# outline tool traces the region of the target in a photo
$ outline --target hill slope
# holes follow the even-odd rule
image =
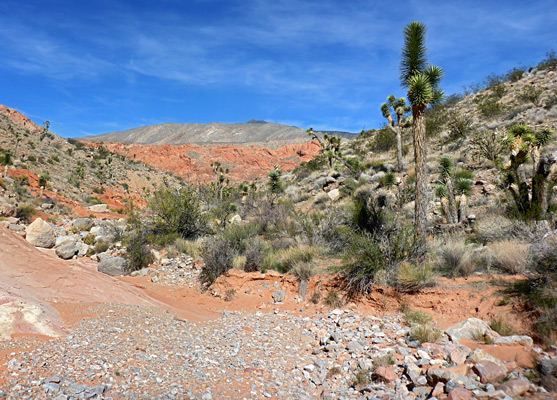
[[[117,142],[127,144],[145,144],[168,145],[201,144],[209,145],[214,144],[268,144],[275,141],[275,145],[271,144],[265,147],[279,147],[285,144],[309,142],[309,138],[305,130],[292,126],[285,125],[262,121],[251,120],[246,123],[236,123],[232,124],[222,123],[199,124],[193,123],[184,124],[170,123],[134,128],[124,131],[80,138],[82,140],[100,142]],[[335,134],[351,139],[357,135],[344,132],[335,132]]]

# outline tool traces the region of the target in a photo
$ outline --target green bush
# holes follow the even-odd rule
[[[540,62],[537,66],[538,71],[539,70],[553,70],[553,71],[557,70],[557,59],[555,51],[551,51],[546,53],[546,58]]]
[[[129,270],[132,271],[139,270],[149,265],[153,260],[153,256],[147,245],[147,233],[145,228],[141,224],[136,224],[136,226],[128,233],[124,239],[124,243],[126,248],[126,252],[125,256],[128,261]]]
[[[477,102],[477,107],[479,112],[485,117],[489,118],[494,117],[500,115],[504,111],[504,107],[495,99],[490,97],[487,97]]]
[[[415,240],[413,230],[409,227],[393,225],[386,227],[376,234],[372,234],[366,231],[359,233],[353,233],[345,254],[342,269],[345,276],[347,295],[354,296],[369,293],[373,285],[377,283],[379,278],[393,282],[395,267],[403,261],[417,255],[421,248]]]
[[[17,209],[17,217],[27,222],[30,222],[30,220],[36,213],[36,209],[32,206],[29,205],[25,206],[19,206]]]
[[[203,287],[207,289],[216,281],[218,277],[230,270],[234,265],[234,258],[238,255],[236,250],[230,240],[220,235],[217,235],[206,240],[201,249],[201,256],[203,260],[203,265],[199,277],[199,279]]]
[[[377,131],[372,142],[371,147],[372,150],[378,152],[385,152],[393,148],[396,144],[396,136],[394,132],[387,128],[384,128],[378,131]]]
[[[159,188],[153,195],[148,204],[152,212],[153,228],[153,233],[163,235],[176,234],[186,239],[193,239],[202,235],[208,232],[208,225],[207,216],[201,212],[199,197],[194,188],[190,186],[185,186],[180,189],[176,190],[168,188]]]

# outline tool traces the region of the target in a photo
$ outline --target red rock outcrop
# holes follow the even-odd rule
[[[108,143],[103,144],[107,149],[136,161],[139,161],[157,168],[169,171],[179,176],[186,181],[195,184],[204,184],[214,181],[214,174],[210,164],[217,161],[222,164],[224,168],[228,168],[231,181],[236,182],[247,181],[264,176],[277,164],[285,171],[294,169],[301,162],[310,160],[320,152],[320,145],[315,142],[306,142],[308,143],[286,145],[275,150],[271,150],[261,146],[242,146],[236,145],[216,146],[182,145],[178,146],[168,145],[151,145]]]

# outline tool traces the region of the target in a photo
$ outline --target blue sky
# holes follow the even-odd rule
[[[0,7],[0,103],[18,109],[40,124],[50,119],[52,131],[68,138],[96,134],[165,122],[243,122],[254,119],[320,129],[353,131],[378,127],[384,122],[378,108],[389,94],[405,95],[397,79],[403,27],[416,19],[428,26],[428,61],[444,68],[443,89],[450,94],[481,80],[490,73],[503,73],[515,66],[531,66],[544,58],[547,51],[557,50],[557,4],[553,1],[399,1],[395,2],[361,1],[240,0],[64,1],[3,0]]]

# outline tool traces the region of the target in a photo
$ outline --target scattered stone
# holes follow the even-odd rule
[[[70,259],[75,256],[78,252],[80,248],[75,242],[65,242],[65,243],[57,247],[56,246],[55,252],[57,256],[65,260]]]
[[[40,218],[37,218],[34,222],[29,225],[26,230],[26,240],[33,245],[37,247],[48,248],[52,248],[55,244],[55,233],[53,228],[48,223],[44,221]]]
[[[373,376],[378,379],[382,380],[388,383],[393,382],[397,379],[397,375],[394,371],[392,367],[377,367],[373,373]]]
[[[338,188],[335,188],[327,193],[327,194],[331,200],[331,201],[335,201],[340,198],[340,192]]]
[[[283,302],[286,296],[286,292],[283,290],[276,290],[272,295],[272,297],[275,303],[279,303]]]
[[[514,379],[506,382],[502,384],[499,388],[501,390],[507,395],[513,397],[521,396],[527,392],[528,392],[530,386],[528,382],[522,379]]]
[[[494,383],[502,381],[505,377],[507,372],[505,369],[493,362],[486,360],[484,360],[475,364],[473,368],[477,375],[479,376],[482,383]]]
[[[468,400],[472,398],[472,392],[464,388],[459,387],[457,388],[456,388],[450,392],[447,398],[447,400]]]
[[[93,226],[93,220],[90,218],[78,218],[73,221],[72,226],[77,229],[79,230],[86,231],[90,230]]]

